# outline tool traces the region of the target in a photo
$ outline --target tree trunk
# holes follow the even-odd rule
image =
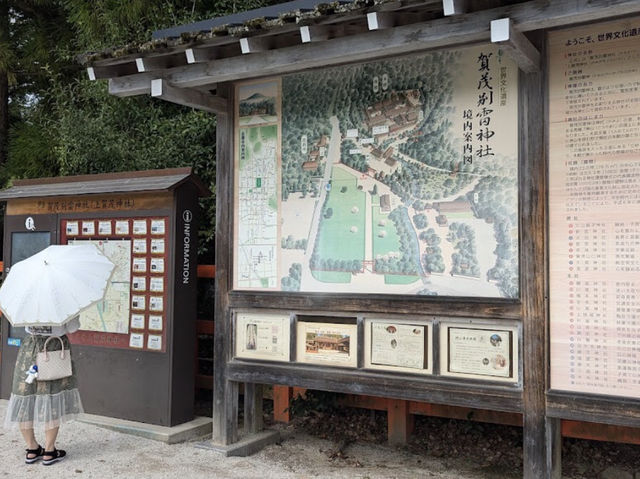
[[[0,168],[6,164],[8,159],[8,145],[9,123],[9,96],[8,73],[8,64],[3,67],[0,63]],[[9,9],[7,0],[0,0],[0,43],[7,45],[9,42]]]

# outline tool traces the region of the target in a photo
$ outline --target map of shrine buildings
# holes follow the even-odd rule
[[[332,131],[330,141],[324,135],[314,143],[310,142],[308,158],[299,166],[306,171],[313,171],[324,163],[324,175],[314,180],[320,183],[319,198],[315,198],[312,214],[305,215],[307,224],[307,248],[299,262],[302,266],[302,283],[305,289],[323,289],[310,270],[308,261],[317,240],[319,226],[323,219],[320,211],[331,189],[328,185],[335,182],[336,170],[348,172],[358,180],[358,189],[365,191],[377,190],[379,211],[386,214],[401,204],[401,199],[376,177],[380,172],[388,176],[402,166],[402,162],[412,162],[443,174],[451,171],[429,166],[400,152],[398,147],[410,138],[424,118],[418,89],[391,93],[389,98],[368,107],[365,112],[366,136],[357,130],[347,130],[345,135],[341,135],[337,117],[331,117]],[[278,215],[277,204],[271,198],[277,190],[277,137],[263,138],[260,153],[247,150],[254,144],[247,141],[248,129],[240,129],[240,163],[251,170],[240,167],[238,191],[239,195],[239,222],[243,225],[238,236],[238,287],[279,288],[278,267],[279,257]],[[430,227],[434,227],[440,236],[447,236],[447,213],[472,215],[470,202],[460,198],[474,189],[477,180],[448,198],[440,198],[427,213]],[[371,195],[366,194],[365,219],[365,247],[362,272],[371,278],[372,274],[384,278],[383,274],[375,274],[373,245],[376,226],[372,211]],[[361,155],[367,159],[367,172],[361,172],[349,167],[341,159],[341,145],[349,140],[356,146],[347,153]],[[496,246],[493,232],[489,224],[481,231],[475,231],[487,247]],[[447,264],[454,250],[442,241],[443,256]],[[493,266],[494,258],[490,258],[480,265],[484,273]],[[419,241],[420,257],[426,252],[427,245]],[[487,284],[492,295],[496,294],[496,286]],[[414,286],[416,291],[424,287],[421,281]],[[298,233],[305,227],[301,225],[294,225]],[[253,154],[252,161],[246,162],[247,154]],[[279,275],[286,275],[287,263]],[[410,217],[417,212],[409,208]],[[296,199],[286,201],[295,205]],[[282,238],[286,237],[287,231],[282,231]],[[427,276],[422,268],[420,276]],[[400,290],[408,291],[405,284]],[[392,251],[388,255],[400,254]],[[281,253],[292,255],[291,251]]]

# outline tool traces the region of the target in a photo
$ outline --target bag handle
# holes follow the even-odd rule
[[[61,350],[60,359],[64,359],[65,355],[65,351],[64,344],[60,336],[50,336],[45,342],[43,347],[44,359],[45,361],[49,361],[48,356],[47,346],[49,342],[53,339],[58,339],[60,342],[61,346]]]

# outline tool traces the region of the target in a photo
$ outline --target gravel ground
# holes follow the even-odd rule
[[[269,446],[256,455],[245,458],[225,458],[217,453],[196,447],[197,441],[171,445],[135,437],[79,422],[73,422],[62,426],[58,440],[59,447],[68,451],[68,457],[63,461],[47,468],[38,463],[31,465],[24,464],[24,445],[19,431],[0,430],[0,477],[36,479],[61,475],[67,478],[91,478],[102,479],[114,477],[139,478],[149,479],[154,478],[289,478],[402,478],[472,479],[502,477],[479,470],[474,471],[474,466],[459,458],[454,461],[416,454],[409,451],[365,442],[351,443],[341,451],[336,451],[336,443],[329,440],[311,436],[290,426],[281,428],[283,439],[282,444]],[[4,417],[6,401],[0,404],[0,418]]]
[[[101,479],[117,477],[153,479],[158,478],[261,478],[378,478],[499,479],[521,477],[520,459],[521,449],[517,439],[518,431],[492,430],[488,425],[476,427],[463,420],[460,427],[446,421],[441,428],[435,423],[427,424],[432,434],[418,434],[422,439],[405,448],[396,448],[379,443],[385,425],[368,411],[334,419],[346,430],[354,431],[353,437],[345,434],[339,439],[317,427],[313,436],[304,431],[304,425],[279,426],[283,439],[281,444],[269,446],[256,455],[245,458],[225,458],[215,452],[197,447],[198,441],[172,445],[135,437],[79,422],[68,423],[61,429],[58,445],[69,453],[64,461],[49,467],[24,464],[24,445],[19,431],[0,430],[0,478],[30,479],[47,478],[61,474],[66,478],[92,478]],[[567,456],[568,478],[634,479],[634,469],[640,462],[637,446],[622,448],[584,441],[569,443],[568,456],[580,455],[580,462]],[[473,447],[480,434],[490,437],[497,431],[501,431],[504,447],[491,440],[492,455],[487,454],[486,444]],[[4,417],[7,402],[0,402],[0,418]],[[611,446],[615,452],[616,461],[607,460]],[[362,431],[369,431],[361,439],[351,440],[362,435]],[[593,455],[601,456],[599,461],[593,462]],[[576,464],[581,474],[575,474]],[[358,419],[360,413],[366,420]]]

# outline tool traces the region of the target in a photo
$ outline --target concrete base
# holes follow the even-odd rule
[[[102,416],[87,414],[82,414],[78,420],[82,422],[102,427],[123,433],[146,438],[167,443],[168,444],[173,444],[204,437],[211,434],[212,430],[212,419],[208,417],[197,417],[192,421],[172,427],[161,426]]]
[[[205,442],[197,443],[195,447],[215,451],[226,457],[236,456],[237,457],[244,457],[249,456],[258,452],[265,447],[280,441],[280,435],[279,431],[267,430],[243,437],[237,442],[226,446],[217,445],[209,441]]]

